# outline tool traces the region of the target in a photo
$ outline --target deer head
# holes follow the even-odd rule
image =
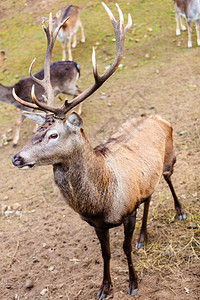
[[[79,95],[74,98],[71,102],[66,101],[61,107],[55,107],[51,104],[54,100],[51,93],[50,81],[47,76],[47,81],[42,82],[47,94],[46,103],[39,102],[35,95],[34,85],[32,89],[32,96],[34,103],[28,103],[18,97],[13,89],[13,95],[17,101],[32,108],[41,110],[47,113],[47,116],[28,113],[27,117],[34,119],[37,123],[41,125],[33,139],[24,147],[20,153],[16,154],[13,158],[14,165],[21,167],[32,167],[33,165],[58,163],[61,158],[59,153],[62,153],[63,158],[70,157],[71,149],[75,149],[78,150],[82,143],[83,133],[81,130],[82,121],[79,115],[75,113],[73,113],[66,118],[66,113],[83,101],[97,90],[114,72],[117,68],[122,58],[123,54],[125,34],[128,28],[131,26],[132,22],[130,15],[128,17],[128,23],[124,28],[124,22],[123,15],[118,5],[117,6],[119,14],[119,21],[116,21],[110,9],[102,2],[103,5],[109,16],[112,23],[115,34],[116,44],[116,56],[111,66],[105,71],[103,75],[98,75],[94,48],[93,47],[92,61],[93,67],[94,83],[87,89]],[[49,22],[49,27],[47,28],[43,26],[46,34],[48,43],[45,61],[45,68],[48,70],[50,62],[50,58],[55,36],[58,31],[53,33],[51,29],[51,22]],[[32,64],[29,71],[31,75]],[[39,81],[33,77],[33,79],[39,83]]]

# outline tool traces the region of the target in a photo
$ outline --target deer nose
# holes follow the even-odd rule
[[[12,158],[12,162],[14,166],[19,166],[23,164],[23,158],[21,157],[17,154],[15,154]]]

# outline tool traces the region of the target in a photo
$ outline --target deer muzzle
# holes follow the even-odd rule
[[[23,157],[22,158],[18,152],[17,154],[16,154],[12,157],[12,161],[13,165],[21,169],[25,169],[32,168],[35,164],[36,163],[32,162],[27,163]]]

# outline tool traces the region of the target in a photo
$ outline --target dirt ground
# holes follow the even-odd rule
[[[195,47],[191,50],[183,49],[182,55],[165,55],[160,63],[154,63],[138,67],[134,66],[132,49],[125,49],[125,56],[124,60],[128,60],[128,70],[119,71],[94,95],[84,103],[82,116],[84,123],[83,127],[93,146],[105,140],[118,129],[119,125],[129,118],[142,115],[158,114],[172,123],[174,130],[174,139],[177,157],[173,180],[177,193],[180,197],[188,218],[181,222],[176,218],[171,195],[163,179],[153,196],[148,222],[149,236],[148,242],[144,249],[137,251],[133,249],[134,262],[139,278],[139,289],[133,300],[170,300],[195,300],[200,299],[200,140],[200,49]],[[80,219],[80,217],[66,205],[53,181],[52,167],[50,166],[21,171],[11,165],[11,158],[31,137],[32,123],[26,121],[22,129],[19,145],[14,149],[10,140],[0,148],[0,203],[1,207],[0,226],[0,299],[5,300],[67,299],[76,300],[95,299],[101,283],[103,266],[99,242],[92,227]],[[122,249],[123,237],[123,227],[110,230],[112,255],[111,268],[113,287],[108,299],[132,299],[128,294],[128,276],[126,260]],[[14,109],[7,111],[6,106],[0,105],[0,114],[6,114],[6,121],[0,128],[0,135],[12,136],[17,115]],[[142,208],[139,209],[133,244],[134,246],[139,231]]]

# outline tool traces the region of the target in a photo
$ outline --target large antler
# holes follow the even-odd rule
[[[47,41],[47,45],[45,58],[44,67],[44,77],[41,81],[33,75],[32,72],[33,65],[36,59],[35,57],[31,64],[29,70],[30,77],[37,83],[43,87],[45,92],[47,96],[43,95],[44,100],[51,106],[54,105],[54,92],[51,84],[50,77],[50,67],[52,51],[55,43],[55,41],[59,31],[65,23],[69,18],[68,16],[53,32],[52,19],[52,13],[50,13],[48,22],[49,24],[47,28],[44,23],[45,21],[42,22],[42,27],[46,35]],[[31,108],[46,111],[46,109],[38,107],[38,105],[33,103],[27,102],[23,100],[17,96],[14,89],[13,90],[13,95],[16,100],[22,104]],[[32,88],[32,98],[36,98],[34,91],[34,85]]]
[[[50,67],[52,51],[54,46],[55,41],[59,31],[61,28],[69,18],[69,17],[64,20],[56,29],[57,30],[53,31],[52,20],[52,13],[50,13],[49,16],[49,24],[47,28],[44,23],[45,21],[42,22],[42,26],[47,38],[47,46],[45,58],[44,69],[44,79],[42,80],[37,79],[32,73],[32,68],[35,61],[35,58],[33,61],[30,66],[29,71],[29,73],[32,79],[43,87],[46,93],[47,97],[43,96],[46,101],[49,105],[53,105],[54,103],[54,92],[51,84],[50,77]]]
[[[101,2],[107,12],[112,23],[115,34],[116,44],[116,56],[111,66],[107,69],[103,75],[99,75],[97,71],[97,67],[94,47],[93,50],[92,59],[93,69],[93,73],[95,81],[93,85],[92,85],[87,89],[79,95],[74,98],[71,102],[66,101],[61,107],[54,107],[38,101],[35,94],[33,85],[32,92],[32,98],[35,103],[30,106],[33,108],[51,112],[55,114],[58,118],[64,118],[66,113],[74,107],[76,106],[96,91],[114,72],[118,66],[123,56],[124,43],[126,31],[129,29],[132,24],[132,20],[130,14],[128,16],[128,23],[124,28],[124,20],[123,15],[121,10],[117,4],[116,5],[118,9],[119,17],[119,21],[117,22],[114,17],[112,13],[105,3]],[[13,95],[17,101],[26,106],[25,101],[24,101],[18,97],[17,98],[14,92]],[[31,103],[27,103],[29,107]]]

